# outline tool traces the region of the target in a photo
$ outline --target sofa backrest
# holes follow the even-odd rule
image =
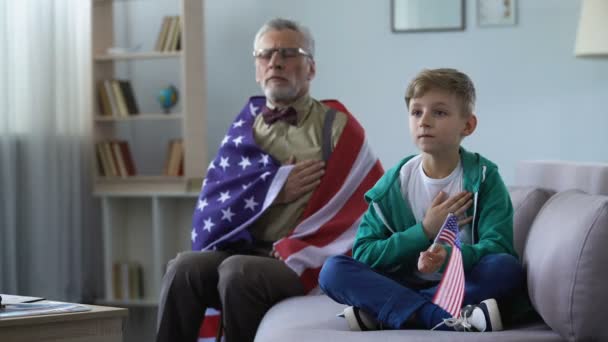
[[[608,195],[608,163],[586,163],[559,161],[536,161],[521,161],[516,165],[514,186],[529,186],[557,192],[568,190],[577,189],[589,194],[595,194]]]

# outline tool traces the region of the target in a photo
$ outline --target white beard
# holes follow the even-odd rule
[[[296,99],[297,95],[297,90],[292,87],[268,87],[262,86],[262,89],[266,97],[273,102],[278,102],[287,103],[292,102]]]

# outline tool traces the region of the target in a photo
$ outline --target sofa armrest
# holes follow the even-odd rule
[[[608,326],[603,320],[608,314],[608,292],[604,290],[608,280],[608,275],[605,271],[608,259],[608,196],[591,195],[575,190],[557,193],[543,207],[532,224],[525,247],[523,263],[527,271],[527,283],[531,302],[546,323],[566,340],[594,340],[603,341],[608,340]]]

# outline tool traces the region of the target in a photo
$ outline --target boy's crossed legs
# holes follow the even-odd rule
[[[340,303],[356,307],[376,318],[385,328],[400,329],[406,326],[407,322],[412,322],[425,328],[430,329],[440,325],[437,329],[446,330],[453,329],[440,323],[452,316],[431,301],[438,287],[434,286],[420,290],[414,290],[396,281],[385,275],[378,273],[368,266],[345,256],[336,256],[327,260],[320,273],[319,282],[321,289],[331,298]],[[489,298],[503,298],[510,295],[521,286],[523,279],[523,270],[515,257],[507,254],[494,254],[483,257],[470,271],[465,274],[465,291],[463,306],[477,304]]]

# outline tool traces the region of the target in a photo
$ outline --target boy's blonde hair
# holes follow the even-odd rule
[[[411,99],[421,97],[429,91],[433,89],[443,90],[455,95],[462,103],[463,116],[467,117],[473,113],[476,99],[475,88],[471,79],[465,74],[455,69],[444,68],[438,69],[425,69],[418,74],[410,83],[406,91],[405,99],[408,109]]]

